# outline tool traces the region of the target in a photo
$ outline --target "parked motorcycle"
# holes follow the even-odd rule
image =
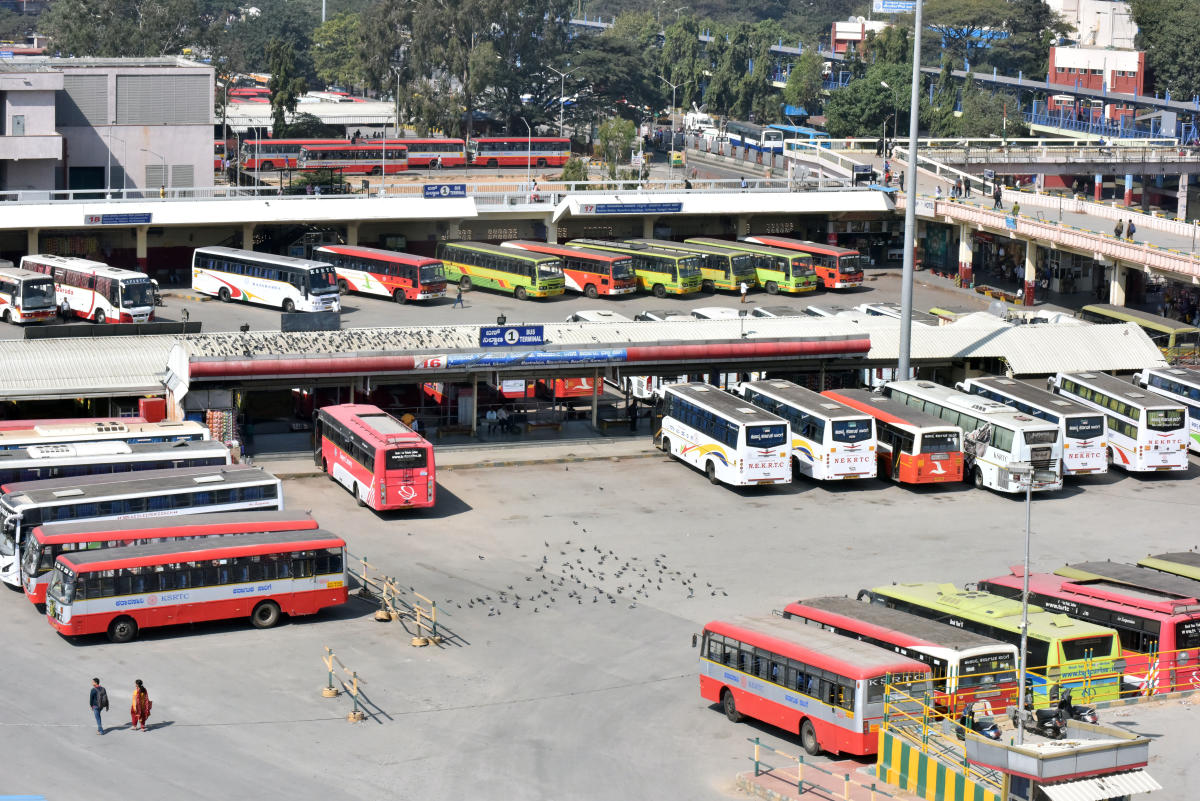
[[[165,306],[165,302],[161,294],[159,284],[156,279],[151,279],[153,302],[154,306],[159,307]]]
[[[999,727],[993,716],[985,715],[977,717],[968,712],[964,712],[957,721],[956,734],[958,739],[965,740],[965,732],[968,728],[979,735],[994,740],[1000,740],[1001,735]]]
[[[1094,707],[1082,705],[1074,705],[1072,701],[1072,689],[1067,689],[1060,698],[1059,706],[1063,711],[1066,717],[1078,721],[1093,724],[1098,724],[1098,716]]]
[[[1060,739],[1065,736],[1067,728],[1067,719],[1065,711],[1060,700],[1059,706],[1048,708],[1031,710],[1031,705],[1027,704],[1026,709],[1027,715],[1020,715],[1014,706],[1011,711],[1011,716],[1014,727],[1023,726],[1026,731],[1038,734],[1049,739]]]

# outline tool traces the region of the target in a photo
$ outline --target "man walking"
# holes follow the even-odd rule
[[[993,193],[993,199],[994,201],[993,210],[1003,210],[1002,201],[1002,192],[1000,187],[997,183]]]
[[[745,281],[741,281],[739,289],[740,289],[740,302],[744,304],[746,300],[748,290],[748,286]]]
[[[107,694],[105,688],[101,686],[99,678],[93,678],[89,699],[89,703],[94,715],[97,727],[97,734],[104,735],[104,730],[101,721],[101,712],[109,710],[109,704]]]
[[[461,307],[465,309],[465,304],[463,300],[463,295],[461,285],[459,285],[456,290],[456,293],[454,303],[452,305],[452,310],[456,307]]]

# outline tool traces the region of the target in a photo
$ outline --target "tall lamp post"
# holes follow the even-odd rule
[[[917,151],[919,127],[919,100],[921,80],[920,63],[923,1],[916,0],[914,15],[913,62],[910,103],[908,155],[909,159],[905,187],[906,199],[903,267],[901,293],[901,311],[898,370],[901,380],[909,378],[911,339],[911,322],[913,294],[916,219],[915,214],[917,187]]]
[[[893,121],[893,134],[892,141],[896,140],[898,121],[898,111],[895,94],[889,84],[884,81],[879,81],[880,85],[884,88],[888,90],[891,97],[893,108],[893,113],[891,117]],[[886,121],[885,119],[883,135],[886,141]]]
[[[525,125],[527,129],[527,178],[526,182],[527,188],[531,189],[532,185],[531,171],[532,167],[531,128],[528,122],[524,117],[519,117]]]
[[[551,71],[560,76],[560,104],[559,127],[559,137],[563,137],[563,112],[565,101],[565,78],[580,68],[575,68],[564,73],[552,67],[546,67]]]
[[[658,75],[659,79],[671,87],[672,91],[671,112],[671,118],[672,122],[668,150],[668,184],[673,179],[673,162],[672,155],[674,146],[675,124],[675,100],[677,88],[684,86],[692,82],[692,79],[677,84],[667,80],[664,76]]]
[[[164,156],[148,148],[139,148],[139,150],[148,154],[159,158],[162,163],[162,182],[160,186],[164,194],[165,192],[165,187],[168,180],[166,161]]]
[[[112,154],[111,145],[113,141],[120,142],[123,146],[122,175],[122,199],[124,196],[124,192],[126,188],[126,179],[127,149],[127,142],[120,138],[112,136],[110,132],[108,138],[106,176],[106,196],[111,197],[111,191],[112,187],[111,180]]]

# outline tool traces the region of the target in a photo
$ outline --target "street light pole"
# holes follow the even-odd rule
[[[692,79],[676,84],[659,75],[659,79],[671,87],[672,91],[671,112],[671,120],[672,120],[668,150],[668,185],[673,177],[673,161],[672,157],[674,145],[675,125],[675,100],[677,88],[684,86],[692,82]]]
[[[914,32],[912,81],[911,86],[908,155],[909,160],[906,178],[906,197],[903,268],[901,292],[901,311],[898,371],[898,378],[905,381],[909,376],[911,341],[911,323],[913,300],[914,256],[916,220],[915,213],[917,190],[917,151],[919,127],[919,107],[921,78],[920,63],[923,1],[916,0],[914,15]]]
[[[140,151],[145,152],[153,156],[157,156],[162,161],[162,182],[160,186],[160,196],[165,194],[165,188],[168,181],[167,168],[165,156],[154,151],[148,148],[139,148]]]
[[[531,184],[532,180],[531,175],[532,164],[531,133],[531,128],[528,122],[524,117],[520,117],[521,120],[525,125],[527,129],[527,180],[526,182],[527,188],[531,188]]]
[[[1026,491],[1026,518],[1023,569],[1022,612],[1019,660],[1018,694],[1017,699],[1018,710],[1016,732],[1016,745],[1022,745],[1023,739],[1025,708],[1025,689],[1027,674],[1027,646],[1031,533],[1031,496],[1033,480],[1033,465],[1029,463],[1010,463],[1008,467],[1010,474],[1020,479]]]
[[[565,102],[564,93],[565,95],[565,77],[577,70],[578,68],[570,70],[564,73],[550,66],[546,68],[560,76],[560,104],[559,127],[559,136],[563,137],[563,110]]]

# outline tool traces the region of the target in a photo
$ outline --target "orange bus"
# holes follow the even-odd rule
[[[858,251],[833,245],[825,245],[805,240],[763,234],[754,236],[744,237],[742,241],[778,248],[799,251],[811,255],[814,270],[826,289],[847,289],[861,286],[864,279],[863,258]]]

